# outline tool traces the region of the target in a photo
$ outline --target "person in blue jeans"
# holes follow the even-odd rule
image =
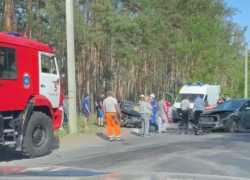
[[[82,106],[84,117],[84,126],[85,130],[89,129],[88,125],[87,127],[88,118],[89,120],[90,111],[89,96],[90,95],[86,94],[84,100],[83,98]]]
[[[157,114],[157,101],[155,99],[155,95],[153,94],[150,95],[151,100],[152,112],[151,120],[151,124],[156,124],[157,116],[156,118]]]
[[[96,107],[97,116],[98,120],[98,126],[103,127],[104,127],[104,122],[103,124],[104,116],[103,107],[103,103],[105,96],[105,94],[104,93],[100,93],[100,95],[96,101],[95,103]]]
[[[167,121],[168,123],[167,118],[165,112],[165,98],[164,95],[160,101],[159,101],[157,105],[158,115],[158,131],[160,135],[162,132],[166,132],[167,130],[166,131],[167,125]]]

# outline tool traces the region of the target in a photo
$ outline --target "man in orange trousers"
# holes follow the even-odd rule
[[[106,119],[108,134],[110,142],[111,141],[115,140],[120,141],[121,139],[120,123],[118,118],[118,114],[119,114],[121,119],[121,112],[117,101],[115,97],[114,98],[114,94],[111,90],[108,94],[108,96],[103,102],[104,112]],[[113,129],[114,129],[116,135],[116,139],[115,136],[113,134]]]

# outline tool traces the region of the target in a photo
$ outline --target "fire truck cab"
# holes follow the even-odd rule
[[[32,157],[36,157],[44,155],[47,153],[51,146],[53,138],[53,130],[58,130],[61,126],[63,112],[62,107],[63,102],[62,87],[60,79],[59,71],[56,59],[50,46],[21,37],[16,37],[11,34],[0,33],[0,145],[15,147],[17,151],[22,151],[23,153]]]

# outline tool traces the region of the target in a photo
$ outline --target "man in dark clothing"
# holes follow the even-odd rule
[[[103,108],[103,101],[105,97],[105,94],[103,93],[102,92],[95,103],[97,112],[98,124],[98,126],[104,126],[103,121],[104,117]]]

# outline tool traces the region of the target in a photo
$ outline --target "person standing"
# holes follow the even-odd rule
[[[217,105],[219,105],[223,103],[224,103],[224,99],[223,95],[220,94],[220,96],[218,100],[217,101]]]
[[[139,112],[142,119],[142,137],[146,137],[149,136],[149,119],[150,121],[149,113],[151,109],[152,111],[152,108],[149,102],[148,103],[149,98],[147,95],[143,100],[140,105],[140,108]]]
[[[63,103],[63,107],[65,118],[64,119],[64,123],[67,123],[68,122],[69,112],[69,102],[67,93],[64,97]]]
[[[183,99],[181,103],[182,119],[181,125],[182,127],[185,123],[185,129],[187,129],[188,125],[189,118],[189,114],[190,104],[188,96],[186,96],[184,100]]]
[[[86,94],[84,99],[83,100],[82,104],[84,117],[84,126],[85,130],[88,130],[89,129],[88,125],[87,125],[90,113],[90,107],[89,100],[89,96],[90,95]]]
[[[145,97],[142,93],[142,95],[140,95],[140,99],[138,103],[139,105],[143,102],[144,102]]]
[[[103,109],[103,102],[105,95],[104,93],[101,93],[96,102],[95,101],[97,113],[98,122],[98,126],[102,127],[104,126],[103,121],[104,116]]]
[[[169,124],[170,123],[169,112],[171,105],[168,101],[168,100],[165,99],[165,112],[167,119],[167,123]]]
[[[197,125],[199,120],[200,115],[203,113],[204,108],[205,104],[204,100],[199,96],[201,95],[197,95],[195,100],[194,103],[194,109],[193,107],[194,111],[194,115],[195,119],[194,124]]]
[[[121,119],[122,115],[116,98],[115,97],[113,92],[111,91],[108,92],[108,96],[103,102],[103,108],[107,123],[108,136],[110,141],[111,141],[115,140],[113,133],[113,129],[114,129],[116,136],[116,140],[120,142],[121,138],[120,123],[118,117],[118,113]]]
[[[162,96],[162,99],[157,103],[158,117],[158,131],[160,135],[162,132],[166,132],[167,122],[168,124],[167,118],[165,114],[165,96]]]
[[[156,120],[157,110],[157,101],[155,99],[155,95],[153,94],[150,95],[151,101],[152,111],[151,122],[152,124],[156,124]]]

